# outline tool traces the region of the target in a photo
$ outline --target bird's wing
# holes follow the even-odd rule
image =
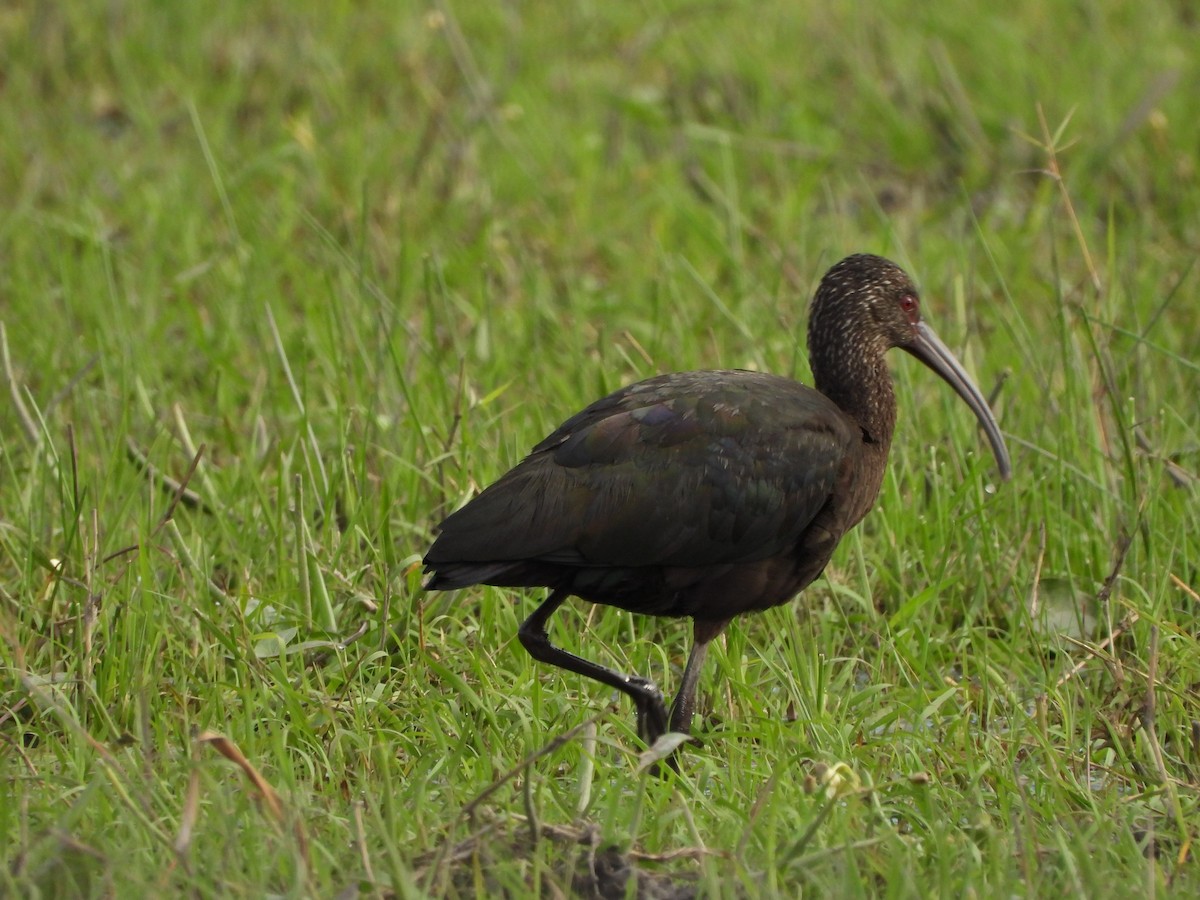
[[[728,371],[668,375],[631,385],[587,407],[538,444],[524,461],[444,522],[427,562],[530,560],[577,566],[696,566],[766,558],[786,550],[828,501],[861,431],[822,394],[790,380],[762,374]]]

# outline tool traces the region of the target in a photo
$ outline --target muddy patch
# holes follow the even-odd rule
[[[689,848],[657,855],[603,844],[599,828],[594,825],[566,826],[541,824],[532,829],[522,816],[513,816],[486,824],[458,843],[444,846],[418,860],[418,876],[423,887],[435,896],[476,896],[481,889],[489,896],[513,896],[519,887],[530,896],[568,896],[593,900],[624,900],[630,896],[643,900],[690,900],[698,895],[699,858],[710,851]],[[536,881],[519,885],[494,879],[488,875],[496,864],[522,858],[531,859],[539,851],[553,860],[549,872],[542,868]],[[552,853],[544,853],[543,841],[556,845]]]

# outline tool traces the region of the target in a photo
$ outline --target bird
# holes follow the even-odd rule
[[[973,411],[990,445],[1002,480],[1011,477],[1011,460],[998,424],[984,396],[922,316],[919,291],[900,265],[877,255],[858,253],[840,260],[822,278],[811,303],[806,344],[815,388],[779,375],[734,369],[667,373],[623,387],[568,418],[508,472],[442,521],[423,561],[429,590],[454,590],[476,585],[548,589],[548,596],[519,627],[518,639],[533,658],[599,682],[632,698],[638,735],[650,747],[668,731],[690,735],[700,674],[709,645],[735,617],[785,604],[822,574],[841,538],[866,516],[879,492],[896,423],[895,393],[885,355],[892,347],[906,351],[944,379]],[[670,711],[657,684],[644,676],[622,673],[554,646],[547,631],[550,618],[570,596],[635,613],[692,619],[694,640]]]

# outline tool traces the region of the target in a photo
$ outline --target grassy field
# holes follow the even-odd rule
[[[825,896],[1197,896],[1200,807],[1200,305],[1199,17],[1184,0],[926,4],[922,2],[322,2],[53,4],[19,0],[0,9],[0,889],[2,896]],[[803,346],[808,299],[827,266],[856,250],[892,256],[922,283],[926,314],[991,397],[1014,456],[1015,479],[1001,486],[971,415],[929,371],[894,353],[901,421],[879,504],[800,601],[736,623],[714,646],[700,686],[700,741],[665,778],[640,773],[631,707],[595,685],[532,662],[514,635],[540,595],[488,588],[426,595],[419,563],[439,519],[505,470],[566,415],[619,384],[664,370],[738,365],[809,378]],[[675,687],[690,638],[689,625],[573,603],[556,622],[555,638],[574,651]]]

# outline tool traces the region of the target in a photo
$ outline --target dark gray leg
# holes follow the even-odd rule
[[[556,589],[521,625],[518,636],[522,644],[534,659],[576,673],[622,692],[634,701],[637,712],[638,735],[650,746],[667,730],[667,712],[661,691],[651,680],[635,675],[625,675],[556,647],[550,642],[546,627],[549,618],[570,595],[564,590]]]
[[[714,621],[704,620],[694,620],[694,643],[686,665],[676,697],[671,707],[670,720],[670,731],[690,734],[695,704],[695,694],[699,677],[706,655],[709,643],[723,631],[729,620]]]

